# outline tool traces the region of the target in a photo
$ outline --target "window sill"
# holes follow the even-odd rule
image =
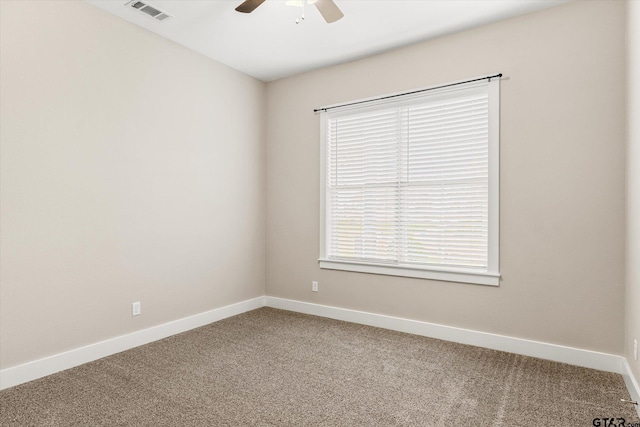
[[[339,261],[335,260],[319,259],[319,265],[321,269],[337,270],[406,277],[465,283],[493,286],[499,286],[500,277],[499,273],[476,272],[450,269],[432,270],[402,266],[391,266],[358,262]]]

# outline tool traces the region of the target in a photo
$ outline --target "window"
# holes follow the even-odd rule
[[[332,269],[492,285],[499,285],[498,259],[499,169],[499,78],[486,78],[466,83],[390,96],[378,100],[357,102],[340,107],[326,107],[321,115],[322,133],[320,268]]]

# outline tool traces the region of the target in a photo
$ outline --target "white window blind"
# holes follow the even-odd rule
[[[497,172],[497,142],[497,128],[494,124],[497,98],[489,88],[493,82],[483,81],[401,97],[323,113],[324,164],[323,195],[323,220],[321,267],[416,276],[407,272],[431,270],[443,273],[461,273],[450,278],[439,275],[446,280],[474,281],[466,278],[485,275],[479,283],[497,285],[497,239],[497,209]],[[382,270],[367,270],[366,266],[381,266]]]

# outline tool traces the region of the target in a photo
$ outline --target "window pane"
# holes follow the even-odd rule
[[[467,89],[459,89],[405,100],[400,97],[396,102],[327,115],[325,148],[326,152],[326,258],[354,262],[360,261],[409,267],[487,270],[489,251],[489,94],[486,86],[475,85]]]

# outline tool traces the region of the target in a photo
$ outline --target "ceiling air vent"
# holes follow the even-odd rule
[[[137,0],[129,1],[125,6],[135,9],[157,20],[162,21],[167,19],[172,16],[170,15],[149,4],[149,3]]]

